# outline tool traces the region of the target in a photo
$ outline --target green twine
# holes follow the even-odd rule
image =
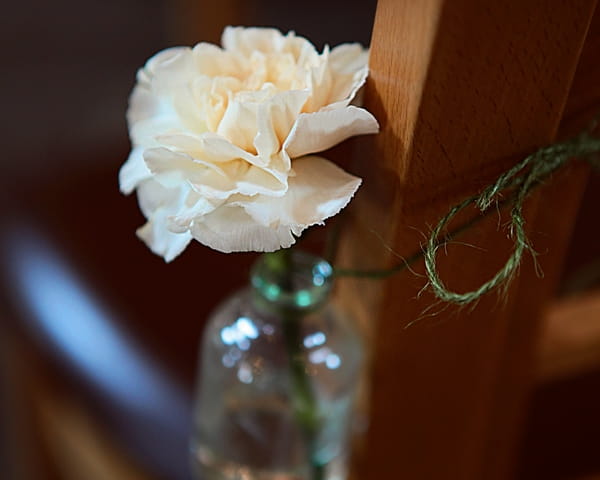
[[[525,232],[525,220],[523,216],[523,205],[530,192],[549,176],[574,157],[585,158],[591,163],[598,166],[598,160],[589,156],[600,151],[600,139],[593,137],[591,133],[596,126],[595,122],[590,128],[573,139],[545,147],[535,152],[498,177],[494,183],[486,188],[479,194],[468,198],[455,206],[442,218],[431,232],[423,252],[418,252],[391,269],[367,270],[334,269],[336,276],[347,276],[369,278],[384,278],[404,270],[419,259],[424,258],[429,285],[437,297],[443,301],[463,305],[473,302],[492,290],[508,283],[519,268],[524,251],[528,251],[535,255]],[[438,273],[436,261],[438,249],[447,244],[448,240],[477,223],[489,212],[491,205],[512,204],[510,212],[510,230],[514,240],[514,246],[511,254],[504,265],[498,270],[494,276],[474,290],[463,293],[458,293],[447,288]],[[446,235],[446,240],[440,242],[439,238],[448,223],[461,211],[470,205],[476,205],[482,214]],[[501,194],[508,190],[514,191],[509,198],[500,202]]]

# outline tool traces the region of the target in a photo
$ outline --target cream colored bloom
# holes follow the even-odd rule
[[[193,48],[181,47],[165,50],[152,57],[138,73],[127,116],[133,148],[120,173],[120,189],[127,194],[136,189],[141,209],[148,221],[137,233],[154,252],[170,261],[184,249],[192,238],[219,251],[272,251],[292,245],[304,229],[338,213],[350,200],[361,181],[323,158],[311,154],[322,151],[354,135],[376,133],[379,125],[369,112],[350,104],[367,77],[367,53],[359,44],[345,44],[319,54],[311,43],[291,32],[284,36],[276,29],[227,27],[222,36],[222,48],[202,42]]]

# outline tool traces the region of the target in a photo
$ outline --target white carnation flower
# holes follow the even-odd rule
[[[120,189],[126,194],[136,189],[141,209],[148,221],[137,233],[154,252],[170,261],[184,249],[192,238],[218,251],[272,251],[292,245],[303,230],[337,213],[348,203],[362,181],[345,172],[324,158],[309,154],[322,151],[353,135],[377,133],[379,124],[369,112],[350,104],[367,77],[367,51],[357,44],[345,44],[319,54],[311,43],[291,32],[284,36],[276,29],[227,27],[222,36],[223,48],[202,42],[193,48],[179,47],[165,50],[152,57],[138,73],[127,116],[133,148],[120,173]]]

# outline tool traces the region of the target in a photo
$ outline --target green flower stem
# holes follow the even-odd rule
[[[292,385],[294,408],[297,421],[302,429],[312,471],[311,480],[323,480],[324,468],[315,458],[316,450],[316,444],[320,423],[317,402],[315,398],[310,379],[306,372],[306,368],[302,348],[302,338],[301,323],[303,315],[295,311],[286,311],[283,316],[283,327],[284,339],[288,356]]]
[[[302,345],[303,340],[301,324],[305,313],[293,307],[281,308],[279,313],[282,317],[282,327],[290,371],[290,376],[292,384],[292,395],[293,407],[297,422],[302,430],[311,469],[311,480],[322,480],[324,476],[324,467],[316,458],[316,444],[320,425],[319,410],[310,379],[306,371]],[[289,291],[293,290],[293,280],[290,275],[293,270],[292,249],[283,249],[267,255],[267,260],[270,264],[273,271],[278,272],[282,288]]]

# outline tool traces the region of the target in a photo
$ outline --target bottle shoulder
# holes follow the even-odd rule
[[[286,319],[274,311],[262,309],[254,303],[251,289],[243,289],[230,296],[214,311],[206,326],[202,347],[205,352],[212,351],[212,357],[216,353],[227,361],[236,358],[236,363],[251,359],[261,358],[261,362],[286,364],[287,358],[284,325]],[[299,349],[305,358],[308,369],[312,371],[355,371],[363,357],[363,347],[362,340],[350,318],[343,314],[334,304],[327,302],[318,309],[294,319],[299,323]]]

